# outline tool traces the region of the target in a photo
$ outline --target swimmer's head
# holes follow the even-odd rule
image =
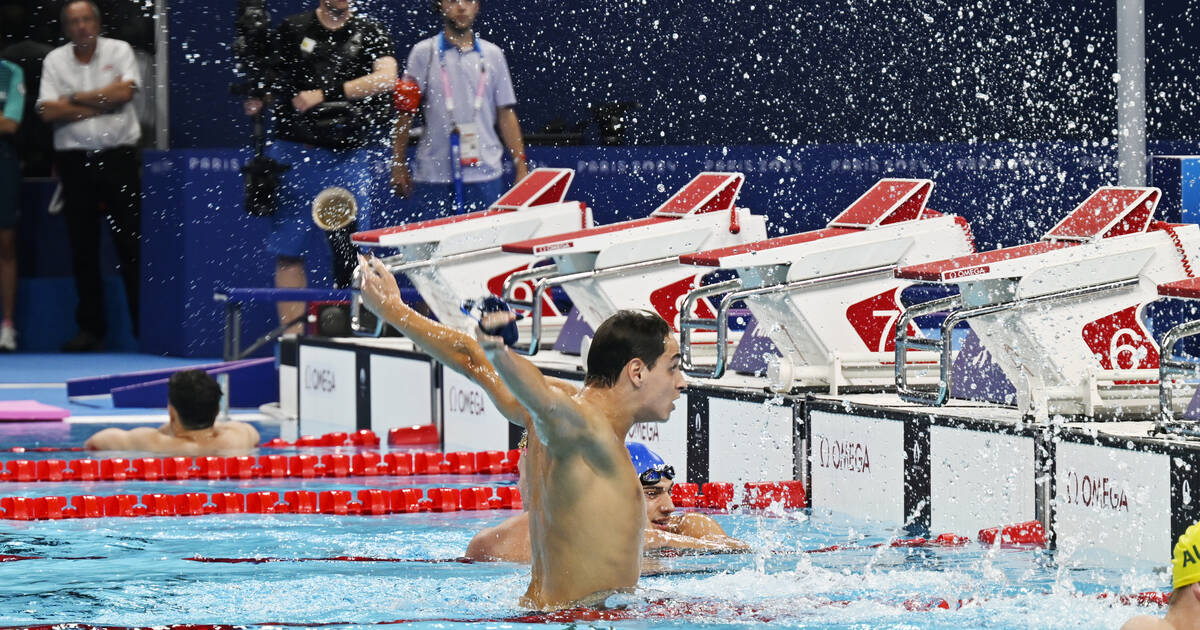
[[[197,430],[211,427],[215,422],[219,409],[222,393],[220,387],[214,379],[202,370],[184,370],[173,374],[168,381],[168,402],[181,427],[186,430]]]
[[[674,484],[674,469],[665,463],[662,458],[644,445],[639,443],[627,442],[626,447],[629,452],[643,489],[646,505],[646,516],[650,526],[663,530],[668,530],[671,523],[670,518],[675,509],[671,495]]]
[[[626,448],[629,453],[636,472],[642,485],[647,486],[658,484],[662,479],[673,481],[675,472],[673,467],[666,464],[662,458],[643,444],[634,442],[626,442]]]
[[[1200,582],[1200,523],[1194,523],[1179,538],[1174,548],[1172,560],[1173,568],[1173,586],[1175,590],[1188,585]]]
[[[621,401],[628,405],[634,422],[663,422],[668,420],[686,384],[680,365],[681,357],[678,344],[666,321],[656,314],[648,311],[623,310],[607,319],[598,328],[588,351],[585,387],[604,389],[620,389]]]

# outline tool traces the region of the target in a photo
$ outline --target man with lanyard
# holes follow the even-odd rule
[[[386,155],[386,130],[391,123],[390,94],[396,80],[397,68],[389,35],[379,23],[354,13],[350,0],[320,0],[315,10],[288,16],[280,25],[275,36],[270,95],[274,101],[275,139],[268,147],[268,156],[291,168],[282,174],[267,250],[276,256],[275,285],[282,288],[304,288],[307,284],[304,260],[314,233],[311,210],[314,199],[323,189],[336,186],[347,189],[354,195],[360,219],[369,215],[372,157]],[[356,221],[325,234],[332,254],[333,284],[338,287],[349,286],[356,258],[349,236],[359,228]],[[295,321],[304,314],[303,303],[279,303],[280,322]],[[244,104],[247,115],[258,114],[264,102],[252,98]]]
[[[126,42],[99,36],[101,24],[99,9],[91,0],[70,0],[61,8],[62,27],[70,42],[51,51],[45,58],[36,109],[44,121],[54,126],[53,138],[55,161],[60,179],[78,301],[76,317],[80,332],[61,347],[68,352],[101,350],[107,327],[99,259],[101,218],[106,218],[112,233],[135,335],[137,330],[139,281],[141,188],[140,179],[141,166],[137,148],[141,131],[131,99],[142,82],[132,48]]]
[[[505,146],[512,157],[518,182],[528,173],[520,127],[514,108],[516,100],[506,59],[499,47],[474,35],[473,28],[481,0],[435,0],[435,8],[443,17],[444,31],[415,45],[408,57],[405,75],[396,85],[395,101],[400,111],[394,135],[392,185],[397,193],[410,199],[411,221],[486,208],[503,193],[501,164]],[[425,123],[411,173],[408,166],[406,152],[414,116],[423,110]]]

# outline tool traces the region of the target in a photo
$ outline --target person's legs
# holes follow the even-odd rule
[[[303,145],[284,141],[275,141],[268,149],[268,156],[292,167],[281,175],[275,213],[271,218],[271,230],[266,241],[266,250],[275,256],[274,280],[276,288],[306,288],[305,258],[310,229],[314,229],[311,219],[311,204],[315,193],[309,194],[312,187],[314,152]],[[305,307],[304,302],[278,302],[277,309],[281,325],[304,315]],[[303,329],[302,323],[287,329],[287,333],[300,333]]]
[[[8,142],[0,141],[0,350],[9,351],[16,351],[16,332],[14,322],[15,302],[17,286],[16,232],[20,200],[19,189],[20,180],[19,163]]]
[[[468,184],[464,184],[464,212],[472,212],[485,210],[498,200],[504,192],[501,179],[497,178],[492,180]]]
[[[140,160],[136,150],[131,148],[110,153],[99,166],[101,191],[107,210],[107,217],[118,258],[134,335],[138,334],[139,326],[141,195]]]
[[[82,152],[59,152],[57,161],[63,194],[63,214],[66,221],[78,301],[76,316],[79,334],[63,346],[63,351],[86,351],[99,349],[107,328],[104,310],[101,275],[99,268],[99,236],[100,229],[99,212],[94,195],[94,180]]]
[[[368,220],[372,209],[371,188],[373,172],[370,149],[352,149],[329,154],[326,158],[323,181],[324,187],[337,186],[347,189],[355,198],[357,209],[356,216]],[[347,226],[337,230],[328,231],[326,235],[331,254],[331,264],[335,288],[346,288],[350,286],[353,272],[357,264],[357,249],[351,242],[350,236],[358,230],[359,221],[357,220]]]
[[[276,258],[275,283],[275,288],[303,288],[307,286],[304,262],[302,258],[289,257],[280,255]],[[305,302],[277,302],[277,310],[281,324],[292,321],[303,316],[305,312]],[[303,332],[303,321],[288,328],[285,332],[298,334]]]
[[[406,223],[412,223],[447,216],[454,214],[454,192],[452,184],[414,182],[414,189],[409,201],[409,211]]]

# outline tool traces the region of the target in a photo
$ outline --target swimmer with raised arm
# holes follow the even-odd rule
[[[523,501],[528,508],[531,549],[531,582],[521,603],[530,609],[551,610],[599,601],[612,592],[636,586],[646,521],[643,492],[622,439],[636,422],[666,422],[685,384],[680,367],[678,345],[665,321],[652,312],[620,311],[597,328],[589,353],[585,385],[580,391],[561,381],[547,378],[531,363],[510,351],[500,338],[483,331],[500,329],[514,316],[510,313],[488,313],[476,333],[477,344],[465,343],[466,336],[428,321],[422,322],[400,300],[394,277],[376,260],[362,260],[362,292],[366,306],[406,334],[412,329],[418,339],[437,340],[429,354],[483,386],[505,417],[528,430],[530,437],[526,456]]]
[[[1122,630],[1187,630],[1200,628],[1200,522],[1190,526],[1179,539],[1173,550],[1173,590],[1170,596],[1167,611],[1164,618],[1143,615],[1132,618],[1122,626]]]
[[[260,438],[258,431],[250,424],[233,421],[216,423],[222,393],[220,387],[212,377],[200,370],[184,370],[173,374],[168,381],[168,422],[157,428],[143,427],[128,430],[110,428],[99,431],[86,441],[84,447],[89,450],[143,451],[171,455],[204,455],[245,452],[257,446]]]
[[[626,442],[626,447],[629,452],[641,484],[646,504],[647,527],[645,531],[644,548],[645,553],[660,553],[668,549],[693,551],[699,553],[722,553],[748,551],[749,545],[728,535],[712,517],[695,512],[677,513],[671,497],[674,480],[674,469],[648,448],[639,443]],[[464,556],[475,561],[493,561],[523,563],[530,563],[530,542],[528,513],[522,513],[495,526],[480,531],[472,538]]]

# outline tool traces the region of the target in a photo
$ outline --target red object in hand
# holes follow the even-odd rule
[[[415,114],[419,109],[421,101],[421,94],[419,85],[412,78],[402,77],[397,79],[394,87],[393,98],[393,103],[398,111],[411,114]]]

